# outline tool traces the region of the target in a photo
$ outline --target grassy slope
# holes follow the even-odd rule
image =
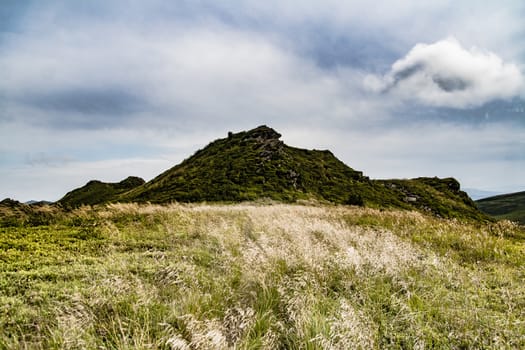
[[[320,205],[162,205],[114,204],[97,209],[83,208],[56,216],[52,225],[0,228],[0,348],[224,349],[285,348],[296,349],[525,348],[524,232],[509,223],[461,223],[456,220],[444,220],[414,212]]]
[[[487,198],[476,201],[477,206],[484,212],[499,219],[506,219],[518,222],[523,225],[525,225],[525,191],[516,193],[501,195]]]
[[[231,134],[226,138],[216,140],[181,163],[175,166],[144,185],[135,188],[112,199],[113,201],[134,202],[169,203],[174,201],[185,202],[220,201],[232,202],[247,201],[265,198],[281,201],[292,202],[297,200],[314,198],[335,203],[361,205],[377,208],[393,208],[414,209],[444,217],[470,218],[477,220],[487,219],[464,192],[460,191],[458,182],[453,179],[423,178],[408,180],[371,180],[339,160],[330,151],[308,150],[287,146],[279,140],[280,135],[272,129],[263,126],[246,132]],[[409,201],[409,197],[416,201]]]
[[[133,177],[131,176],[117,183],[107,183],[95,180],[89,182],[84,186],[71,191],[58,201],[59,204],[65,207],[77,207],[83,205],[91,205],[115,201],[119,195],[145,183],[145,181],[138,177]]]
[[[9,199],[5,199],[0,202],[0,227],[19,226],[34,226],[48,224],[56,221],[60,217],[61,209],[57,206],[45,204],[39,205],[30,205]]]
[[[479,211],[474,203],[466,193],[460,190],[460,185],[458,181],[452,178],[420,178],[405,180],[379,180],[375,181],[394,192],[394,198],[397,202],[389,207],[396,208],[414,209],[426,213],[430,213],[439,217],[463,219],[467,218],[477,220],[487,220],[486,215]],[[410,199],[415,200],[413,203]]]
[[[365,181],[360,172],[355,171],[340,161],[327,151],[305,150],[287,146],[277,139],[281,136],[272,129],[263,126],[250,131],[232,134],[227,138],[216,140],[181,163],[168,170],[143,186],[137,188],[121,196],[122,200],[161,203],[175,201],[190,202],[213,201],[238,201],[253,200],[263,197],[279,200],[290,201],[314,197],[340,203],[348,201],[351,189],[357,181]]]

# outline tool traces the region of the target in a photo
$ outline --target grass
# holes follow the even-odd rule
[[[505,219],[513,221],[525,226],[525,192],[516,192],[518,193],[513,193],[486,198],[476,201],[477,206],[483,211],[490,215],[491,215],[498,219]]]
[[[330,151],[308,150],[288,146],[278,139],[282,136],[271,128],[261,126],[254,129],[237,133],[229,133],[227,138],[217,139],[185,160],[146,183],[142,179],[131,177],[119,183],[105,183],[98,181],[91,181],[84,186],[68,193],[57,203],[66,208],[74,208],[84,205],[106,204],[116,202],[135,202],[164,204],[174,202],[223,202],[238,203],[246,201],[258,201],[267,199],[287,203],[294,203],[300,200],[315,200],[323,202],[381,208],[415,210],[440,217],[478,220],[490,220],[488,216],[479,211],[474,202],[460,189],[460,185],[454,178],[424,178],[397,180],[372,180],[340,161]]]
[[[113,204],[95,208],[83,207],[69,213],[56,214],[56,219],[39,226],[21,225],[0,228],[0,348],[45,349],[280,349],[512,349],[525,347],[525,232],[511,222],[479,223],[440,219],[414,212],[315,204],[252,204],[231,205],[179,204],[165,205]]]
[[[90,181],[84,186],[68,192],[64,197],[59,200],[59,203],[65,207],[77,207],[83,205],[93,205],[112,201],[121,194],[144,184],[145,182],[142,178],[130,176],[125,179],[117,183],[107,183],[95,180]]]

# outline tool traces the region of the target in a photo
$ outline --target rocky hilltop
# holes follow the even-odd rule
[[[141,179],[131,177],[117,184],[110,184],[93,180],[83,187],[72,191],[58,202],[65,207],[74,207],[84,204],[98,204],[110,202],[150,202],[154,203],[219,201],[226,202],[250,201],[265,198],[280,201],[291,202],[304,199],[311,199],[342,204],[387,208],[413,209],[443,217],[465,217],[479,219],[486,219],[455,179],[421,178],[406,180],[372,180],[343,163],[328,150],[308,150],[288,146],[280,140],[281,134],[269,127],[263,125],[251,130],[237,133],[228,132],[227,137],[214,141],[185,160],[146,183]]]

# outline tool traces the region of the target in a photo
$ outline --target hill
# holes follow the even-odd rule
[[[358,195],[351,190],[359,183],[365,183],[368,179],[339,160],[330,151],[307,150],[290,147],[278,139],[282,136],[274,130],[265,126],[261,126],[248,132],[229,133],[228,137],[216,140],[181,163],[161,174],[148,183],[129,192],[123,197],[132,201],[161,203],[175,200],[185,202],[216,201],[247,201],[262,198],[268,198],[281,201],[292,201],[314,197],[340,203],[361,201]]]
[[[251,201],[264,198],[287,202],[311,199],[336,203],[382,208],[393,208],[414,209],[443,217],[450,217],[482,219],[486,218],[477,208],[455,179],[421,178],[406,180],[371,180],[361,172],[351,168],[338,159],[328,150],[307,150],[289,146],[280,141],[281,134],[266,126],[260,126],[252,130],[229,134],[226,138],[216,140],[179,164],[166,171],[147,183],[136,186],[126,191],[114,191],[112,185],[99,182],[91,182],[82,188],[72,191],[58,202],[74,207],[83,204],[96,204],[110,202],[148,202],[155,203],[216,201],[229,202]]]
[[[520,223],[521,225],[525,225],[525,191],[514,193],[495,196],[475,201],[480,210],[499,219],[506,219]]]
[[[47,202],[37,202],[30,204],[23,203],[9,198],[6,198],[0,202],[0,227],[19,226],[35,226],[48,224],[54,221],[60,212],[60,208]]]
[[[131,176],[117,183],[107,183],[96,180],[89,181],[85,186],[71,191],[58,201],[59,204],[65,207],[77,207],[83,205],[91,205],[108,202],[115,201],[119,195],[145,183],[145,181],[141,178]]]

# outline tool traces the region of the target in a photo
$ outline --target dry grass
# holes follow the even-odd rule
[[[0,241],[5,248],[0,257],[0,317],[0,348],[225,349],[291,349],[512,348],[525,347],[524,238],[519,228],[505,222],[494,225],[441,220],[411,212],[385,211],[340,206],[265,204],[234,205],[158,205],[113,204],[99,209],[81,208],[63,223],[47,228],[4,228]],[[46,246],[46,251],[24,250],[31,242]],[[32,263],[22,264],[14,258]]]

